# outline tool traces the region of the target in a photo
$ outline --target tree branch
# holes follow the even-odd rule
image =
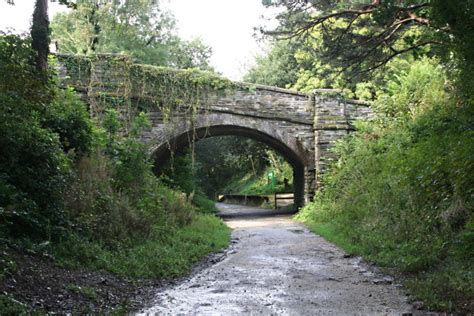
[[[375,65],[371,67],[361,71],[357,72],[352,78],[359,74],[364,73],[370,72],[379,68],[386,64],[391,60],[399,55],[403,54],[423,46],[430,45],[443,45],[443,43],[435,41],[424,41],[412,46],[406,48],[402,50],[395,50],[395,52],[384,59]]]

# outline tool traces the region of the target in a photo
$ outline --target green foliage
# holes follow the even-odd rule
[[[68,13],[62,13],[55,15],[51,24],[53,40],[57,42],[61,53],[89,55],[97,53],[107,53],[126,54],[132,57],[134,62],[153,65],[169,66],[179,68],[197,68],[210,70],[209,61],[211,50],[199,39],[188,41],[181,40],[175,33],[175,21],[173,16],[161,7],[160,1],[141,1],[114,1],[97,4],[82,1],[77,3],[76,8]]]
[[[199,97],[204,97],[211,91],[223,91],[236,88],[236,84],[229,80],[209,71],[203,71],[196,69],[179,70],[148,65],[133,65],[131,68],[131,77],[134,82],[142,84],[139,87],[141,94],[149,96],[159,96],[164,105],[177,105],[192,106],[199,102]]]
[[[392,62],[389,66],[394,72],[396,68],[397,75],[389,77],[384,86],[379,92],[374,106],[378,112],[388,119],[386,124],[396,124],[402,122],[409,122],[416,119],[420,114],[427,112],[431,109],[436,108],[441,108],[448,102],[447,98],[448,96],[445,90],[446,78],[443,68],[438,61],[425,58],[417,62],[411,64],[409,60],[400,60]]]
[[[474,28],[474,13],[473,15],[474,3],[471,1],[465,1],[457,3],[439,0],[434,0],[432,3],[433,9],[431,13],[433,22],[439,27],[447,29],[449,31],[443,34],[445,43],[448,43],[439,53],[444,59],[459,74],[456,84],[464,99],[472,103],[473,98],[474,84],[473,70],[474,68],[474,40],[470,34]]]
[[[256,65],[251,68],[243,78],[244,81],[253,83],[286,88],[294,84],[297,79],[297,77],[299,66],[295,57],[295,46],[290,42],[281,41],[273,44],[270,48],[269,52],[264,56],[260,56],[256,58]]]
[[[193,208],[181,194],[166,187],[152,172],[152,164],[145,146],[139,142],[137,138],[141,129],[149,125],[148,120],[144,114],[138,115],[132,124],[131,130],[128,136],[123,136],[119,133],[123,128],[122,121],[118,120],[118,111],[108,109],[103,122],[107,136],[103,153],[100,147],[88,156],[81,159],[77,165],[75,179],[66,194],[66,207],[70,220],[80,227],[90,237],[110,246],[148,238],[154,225],[165,227],[171,225],[183,226],[190,223],[194,216]]]
[[[83,102],[78,97],[72,89],[61,90],[57,89],[55,99],[49,104],[47,112],[43,120],[43,126],[51,129],[58,134],[60,139],[63,150],[67,153],[73,151],[79,156],[85,155],[89,151],[93,141],[93,125],[88,112]]]
[[[308,53],[318,56],[318,61],[323,68],[330,66],[348,75],[346,79],[355,77],[370,79],[370,72],[383,66],[392,59],[402,55],[417,57],[426,55],[437,44],[449,42],[448,37],[449,29],[433,23],[432,18],[433,7],[437,5],[435,1],[404,1],[400,2],[392,1],[387,2],[379,1],[356,1],[344,0],[335,2],[318,0],[307,2],[268,1],[264,0],[264,5],[268,6],[283,7],[277,17],[279,24],[276,28],[269,30],[263,30],[265,34],[279,38],[295,38],[301,43],[306,41],[310,42]]]
[[[5,34],[0,36],[0,72],[2,76],[0,83],[0,133],[0,148],[9,148],[0,156],[0,210],[2,233],[15,236],[25,236],[37,238],[50,238],[52,230],[63,224],[64,218],[62,210],[62,195],[67,185],[71,169],[71,161],[64,151],[87,152],[90,140],[91,123],[82,104],[78,104],[76,99],[68,92],[59,91],[52,83],[44,83],[42,76],[38,77],[31,64],[34,54],[30,47],[29,40],[11,35]]]
[[[326,63],[321,59],[322,41],[322,31],[314,31],[311,37],[301,42],[293,40],[289,41],[284,40],[275,42],[271,47],[266,56],[261,57],[257,57],[255,66],[251,68],[244,77],[244,80],[249,82],[268,85],[272,85],[310,93],[314,90],[326,88],[341,89],[349,97],[354,97],[367,100],[373,99],[373,94],[375,93],[374,80],[358,82],[352,82],[342,74],[341,67]]]
[[[251,195],[263,195],[272,194],[276,192],[292,192],[293,174],[293,169],[281,156],[268,149],[267,154],[268,164],[265,169],[261,170],[257,174],[253,174],[249,169],[246,174],[243,176],[233,178],[227,182],[222,193],[248,194]],[[271,173],[275,176],[275,182],[267,176]]]
[[[175,40],[177,41],[170,48],[170,59],[169,66],[182,69],[194,68],[198,68],[202,70],[207,70],[211,71],[212,69],[209,64],[209,60],[212,54],[212,49],[208,47],[199,39],[194,39],[190,41]]]
[[[215,213],[217,210],[215,206],[214,201],[209,199],[202,190],[201,186],[199,183],[199,177],[196,173],[196,164],[193,164],[191,154],[188,152],[187,154],[181,153],[176,153],[176,156],[162,168],[162,175],[161,179],[169,186],[185,193],[188,200],[196,206],[200,212],[207,213]]]
[[[415,273],[416,277],[409,283],[419,297],[423,298],[430,307],[446,310],[462,310],[465,302],[473,299],[472,283],[468,279],[472,272],[472,226],[474,181],[470,175],[474,172],[473,150],[474,146],[472,111],[468,105],[461,106],[457,103],[443,69],[436,60],[423,59],[403,68],[388,81],[387,87],[380,92],[376,104],[377,116],[373,121],[358,124],[358,131],[339,144],[336,151],[341,156],[324,179],[325,189],[316,197],[316,201],[305,208],[299,216],[315,230],[354,252],[365,256],[383,266],[395,267],[402,271]]]
[[[230,238],[229,229],[222,221],[211,215],[198,215],[194,221],[188,225],[177,229],[173,227],[164,227],[160,225],[153,225],[150,236],[145,241],[136,241],[113,251],[106,247],[96,240],[92,241],[83,238],[77,235],[71,235],[60,243],[54,246],[53,252],[66,266],[75,266],[86,267],[99,270],[106,270],[124,276],[142,278],[176,277],[184,274],[190,270],[191,266],[207,254],[221,249],[228,245]]]
[[[28,307],[21,303],[17,301],[13,298],[7,295],[1,293],[0,298],[0,315],[6,315],[10,316],[17,315],[27,315],[32,314],[34,315],[38,313],[32,313],[32,312]]]

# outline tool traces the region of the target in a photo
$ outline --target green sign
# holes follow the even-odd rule
[[[273,171],[269,171],[267,175],[268,179],[268,181],[271,186],[272,191],[275,191],[276,185],[276,180],[275,173]]]

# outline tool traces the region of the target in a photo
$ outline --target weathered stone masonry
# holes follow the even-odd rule
[[[223,93],[212,93],[200,102],[197,110],[192,119],[179,111],[173,113],[165,123],[160,107],[148,104],[159,104],[158,97],[141,82],[128,74],[133,67],[135,73],[145,66],[133,65],[127,57],[107,56],[97,56],[93,64],[82,58],[69,56],[58,56],[63,83],[74,87],[88,103],[92,114],[99,117],[102,110],[100,101],[111,97],[123,99],[118,106],[124,116],[133,116],[140,110],[146,109],[153,125],[141,137],[142,141],[150,145],[157,169],[166,160],[175,149],[189,145],[190,141],[220,135],[240,135],[261,141],[272,147],[285,157],[294,169],[295,204],[302,205],[311,200],[315,191],[320,185],[320,176],[324,171],[329,160],[334,157],[330,150],[334,142],[353,130],[352,120],[368,117],[371,109],[364,103],[343,99],[335,90],[317,90],[310,95],[280,88],[255,85],[238,84],[236,89],[231,89]]]

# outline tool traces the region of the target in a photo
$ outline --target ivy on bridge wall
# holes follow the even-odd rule
[[[100,121],[104,111],[110,108],[118,109],[128,126],[135,116],[140,112],[161,112],[164,122],[170,122],[170,117],[176,115],[183,116],[191,122],[197,113],[207,112],[207,101],[210,95],[223,95],[236,89],[252,89],[251,85],[246,85],[233,82],[214,73],[195,69],[189,69],[181,70],[148,65],[133,64],[128,56],[106,54],[90,56],[66,55],[58,55],[60,77],[63,84],[73,86],[86,100],[90,107],[92,116]]]

